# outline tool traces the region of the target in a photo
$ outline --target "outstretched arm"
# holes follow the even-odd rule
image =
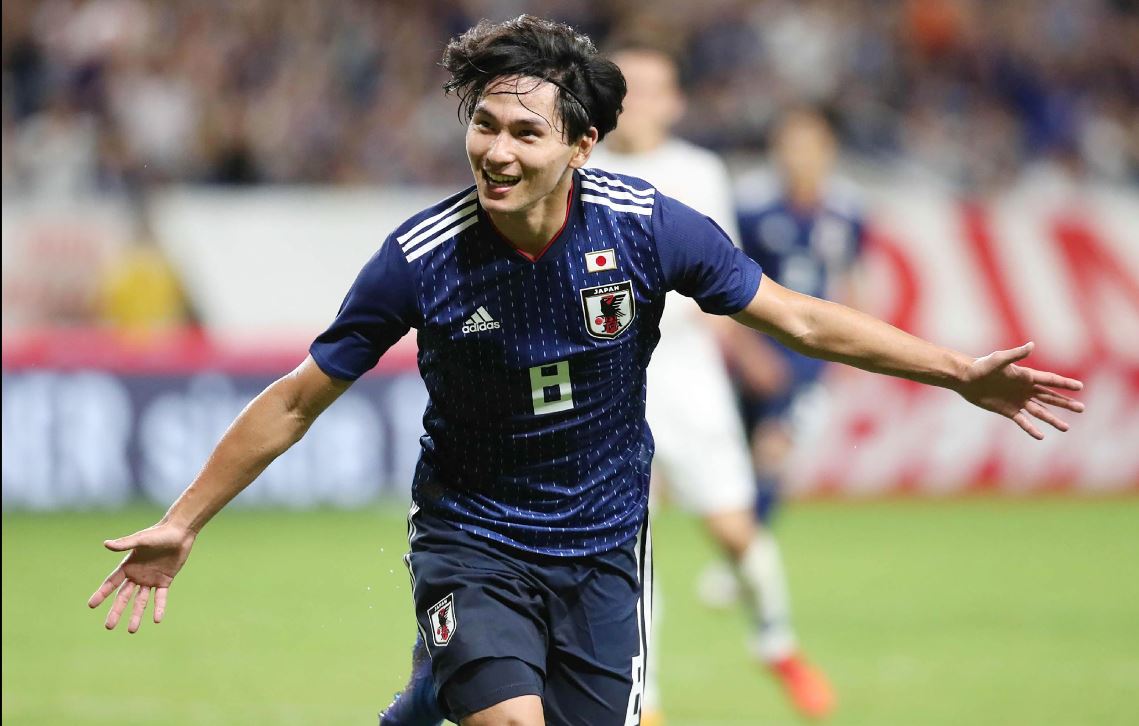
[[[1078,391],[1083,387],[1080,381],[1016,365],[1033,350],[1032,343],[976,359],[955,351],[940,347],[907,333],[871,316],[838,304],[793,292],[764,277],[751,303],[733,317],[740,322],[770,335],[794,350],[813,357],[845,363],[870,371],[952,389],[975,405],[1008,417],[1034,438],[1041,439],[1043,435],[1032,422],[1034,417],[1066,432],[1068,424],[1055,415],[1047,406],[1080,413],[1084,405],[1052,389]]]
[[[103,543],[109,550],[129,553],[90,598],[88,604],[92,608],[98,607],[117,587],[118,593],[106,620],[107,629],[115,628],[132,597],[136,600],[127,631],[136,633],[151,593],[155,597],[154,622],[160,622],[164,613],[168,588],[188,557],[196,536],[210,519],[247,486],[275,459],[302,438],[316,418],[350,386],[350,382],[331,378],[320,369],[310,356],[298,368],[270,385],[245,408],[222,437],[200,472],[158,523],[137,533]]]

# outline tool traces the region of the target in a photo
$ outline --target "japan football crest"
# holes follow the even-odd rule
[[[437,646],[446,646],[457,629],[457,620],[454,605],[453,592],[428,609],[428,617],[432,633],[433,642]]]
[[[631,324],[635,317],[635,302],[630,280],[616,283],[585,288],[580,290],[585,321],[587,330],[591,336],[603,339],[611,339],[617,337]]]

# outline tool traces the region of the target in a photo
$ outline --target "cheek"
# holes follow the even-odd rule
[[[473,134],[467,133],[465,141],[466,153],[471,160],[481,158],[485,152],[480,143],[478,137]]]

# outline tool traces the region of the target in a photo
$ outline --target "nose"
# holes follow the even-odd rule
[[[514,160],[513,140],[509,133],[501,132],[492,140],[485,157],[488,162],[497,166],[505,166]]]

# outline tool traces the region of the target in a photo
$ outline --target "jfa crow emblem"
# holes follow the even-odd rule
[[[435,646],[443,646],[447,645],[457,629],[457,620],[454,608],[453,593],[448,595],[429,609],[428,614],[433,639]]]
[[[630,281],[619,282],[582,289],[580,291],[587,330],[591,336],[604,339],[612,339],[621,334],[635,319],[635,302]]]

